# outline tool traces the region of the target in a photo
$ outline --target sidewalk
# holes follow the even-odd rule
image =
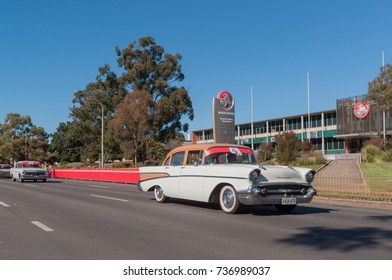
[[[366,200],[350,199],[334,198],[315,196],[312,201],[312,202],[317,203],[330,205],[347,206],[361,207],[370,208],[383,209],[388,210],[392,210],[392,202],[382,201],[372,201]]]
[[[369,192],[366,182],[363,178],[362,172],[357,162],[357,160],[353,159],[335,159],[317,171],[313,185],[318,189],[322,189],[332,191],[339,191],[362,192]]]

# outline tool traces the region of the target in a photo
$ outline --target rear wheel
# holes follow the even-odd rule
[[[221,189],[219,197],[219,201],[221,208],[224,212],[229,214],[233,214],[237,212],[240,206],[240,204],[238,198],[237,193],[233,187],[228,185],[226,186],[225,186]]]
[[[167,202],[168,198],[164,193],[162,188],[160,186],[156,186],[154,189],[154,195],[157,202],[162,203]]]
[[[297,205],[286,205],[276,204],[274,205],[276,209],[280,212],[287,213],[291,212],[296,206]]]

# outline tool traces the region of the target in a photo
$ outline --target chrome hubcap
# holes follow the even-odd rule
[[[234,204],[234,200],[235,200],[233,191],[229,189],[228,189],[224,191],[223,196],[223,204],[225,207],[226,208],[230,209]]]
[[[159,200],[160,199],[163,197],[163,192],[162,188],[158,187],[156,188],[155,189],[156,196]]]

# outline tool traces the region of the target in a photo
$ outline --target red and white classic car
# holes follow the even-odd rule
[[[316,193],[311,184],[314,177],[315,171],[311,169],[298,167],[266,165],[258,165],[253,150],[245,146],[225,144],[198,144],[196,145],[187,145],[176,148],[169,153],[161,166],[148,166],[140,168],[140,180],[138,184],[138,189],[145,192],[154,191],[156,202],[166,202],[170,197],[219,204],[222,210],[227,213],[236,213],[241,205],[273,205],[280,211],[289,212],[295,208],[297,204],[310,202]]]
[[[13,181],[19,180],[18,181],[22,182],[26,180],[32,180],[34,181],[41,180],[46,183],[48,176],[48,171],[41,167],[41,166],[40,162],[36,161],[18,161],[18,163],[17,161],[12,169],[11,167],[10,174]]]

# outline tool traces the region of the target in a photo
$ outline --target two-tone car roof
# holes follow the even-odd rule
[[[170,154],[182,151],[193,150],[209,150],[209,149],[218,147],[237,148],[245,149],[249,150],[250,148],[246,146],[236,144],[218,143],[207,143],[203,144],[192,144],[180,146],[171,150],[169,154]]]

